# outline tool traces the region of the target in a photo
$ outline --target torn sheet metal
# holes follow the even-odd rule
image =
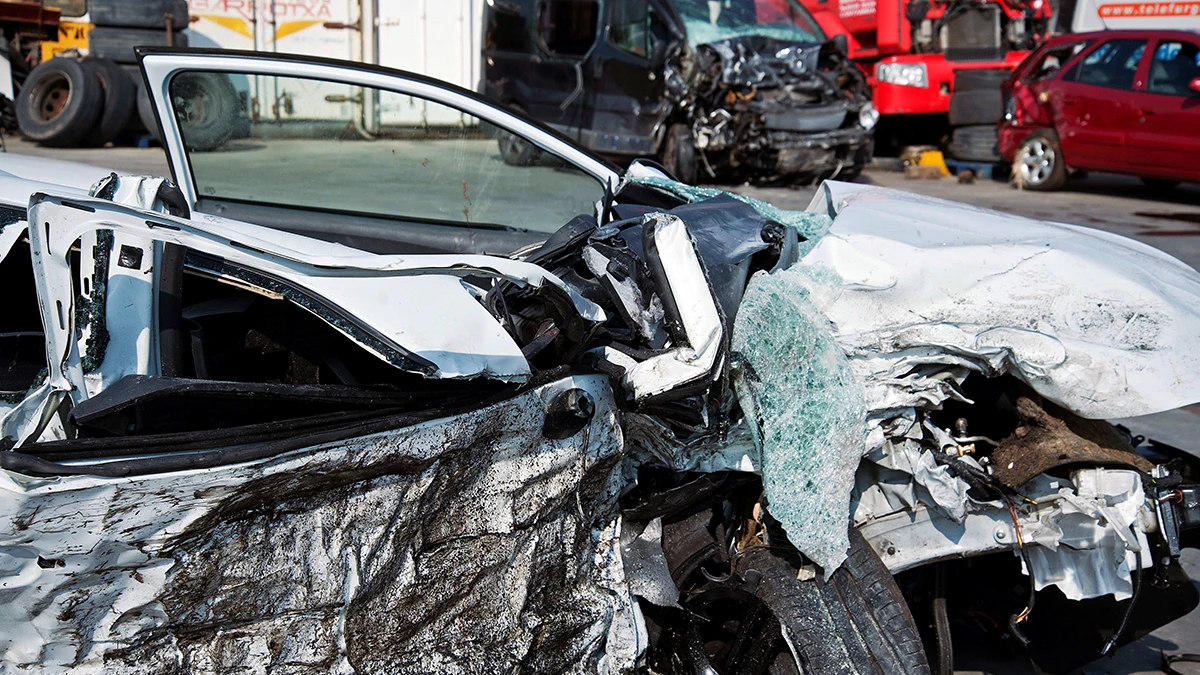
[[[50,240],[42,243],[43,233],[37,233],[37,245],[47,252],[65,252],[76,239],[91,231],[108,228],[150,240],[178,244],[194,251],[218,257],[227,266],[240,266],[301,289],[337,309],[344,318],[320,317],[361,343],[360,331],[369,331],[383,338],[384,343],[429,365],[424,374],[433,377],[465,378],[483,376],[520,381],[530,372],[520,349],[477,299],[479,294],[461,279],[473,275],[501,278],[524,286],[556,288],[572,303],[584,320],[604,320],[602,310],[535,265],[485,256],[377,256],[337,245],[208,216],[191,221],[158,214],[152,214],[97,200],[71,200],[64,204],[55,198],[41,197],[32,206],[37,221],[50,223]],[[47,255],[42,276],[48,280],[47,297],[64,297],[69,302],[69,267],[64,258]],[[397,358],[365,344],[386,361],[395,363]],[[66,359],[65,339],[59,339],[55,353]],[[82,217],[77,206],[95,210],[95,217]]]
[[[1138,472],[1125,470],[1085,469],[1072,472],[1070,481],[1043,475],[1024,486],[1028,497],[1037,504],[1023,503],[1017,506],[1021,535],[1033,569],[1021,568],[1032,577],[1038,590],[1054,585],[1073,601],[1112,594],[1116,600],[1128,599],[1133,591],[1131,568],[1149,568],[1153,565],[1146,533],[1154,521],[1151,508],[1146,499]],[[922,506],[868,521],[859,527],[893,574],[935,561],[1009,551],[1018,556],[1016,526],[1006,506],[998,504],[978,504],[970,516],[958,523],[935,510]]]
[[[617,528],[621,433],[605,377],[564,379],[485,409],[232,466],[118,479],[86,477],[33,478],[0,471],[0,589],[0,673],[258,671],[268,664],[284,664],[310,673],[475,672],[619,672],[633,667],[639,646],[637,605],[626,589]],[[596,415],[584,431],[558,442],[541,437],[546,402],[568,388],[584,388],[596,400]]]
[[[792,544],[824,569],[827,578],[840,566],[849,547],[846,525],[852,483],[863,452],[865,408],[862,385],[834,337],[832,328],[810,299],[797,272],[788,269],[774,274],[759,273],[749,284],[734,327],[732,349],[741,371],[736,383],[739,399],[761,446],[763,482],[771,514],[782,523]]]
[[[874,397],[916,401],[943,396],[932,377],[912,376],[919,364],[961,365],[990,376],[1011,372],[1049,399],[1087,418],[1127,417],[1164,411],[1200,401],[1200,273],[1166,254],[1134,241],[1089,228],[1042,222],[897,191],[828,181],[818,192],[809,209],[835,217],[834,226],[800,265],[825,268],[841,281],[812,295],[836,327],[838,340],[853,357],[856,371],[875,388],[888,390]]]

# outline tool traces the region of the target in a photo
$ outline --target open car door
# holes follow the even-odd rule
[[[192,209],[338,242],[378,253],[446,252],[504,254],[544,239],[579,214],[596,216],[606,194],[617,188],[618,171],[554,132],[503,109],[469,91],[421,76],[372,66],[298,56],[212,50],[142,50],[140,57],[174,178]],[[522,159],[500,151],[517,141],[540,149]]]

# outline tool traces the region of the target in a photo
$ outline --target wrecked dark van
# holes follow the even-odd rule
[[[591,149],[613,158],[656,157],[684,183],[706,178],[809,181],[833,177],[851,181],[872,157],[872,130],[877,119],[864,74],[846,56],[840,41],[827,38],[810,14],[796,0],[608,0],[495,0],[486,7],[482,92],[569,135]],[[536,161],[536,149],[502,134],[499,140],[506,161],[520,165]]]

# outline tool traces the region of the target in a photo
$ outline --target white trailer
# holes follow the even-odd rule
[[[1163,29],[1200,31],[1200,0],[1077,0],[1071,24],[1071,32],[1087,32],[1105,30],[1130,30]]]
[[[476,90],[481,77],[480,46],[484,0],[188,0],[190,17],[189,40],[190,46],[299,54],[379,65],[413,72]],[[341,93],[330,91],[330,101],[314,95],[297,96],[271,78],[257,77],[245,83],[249,90],[249,112],[254,119],[323,118],[344,118],[346,103]],[[364,122],[367,126],[400,123],[456,124],[464,121],[447,117],[447,111],[428,109],[422,101],[414,100],[407,106],[376,106]]]

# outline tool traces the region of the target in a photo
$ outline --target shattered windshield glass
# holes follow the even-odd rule
[[[763,36],[785,41],[805,43],[818,43],[826,41],[826,37],[807,10],[794,0],[678,0],[677,6],[686,26],[690,43],[694,46],[745,36]]]

